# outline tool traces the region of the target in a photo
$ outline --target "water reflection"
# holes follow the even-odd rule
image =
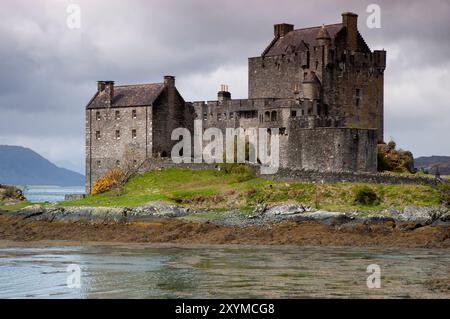
[[[414,297],[431,298],[450,297],[448,293],[429,290],[423,283],[430,278],[449,278],[450,251],[437,249],[383,249],[308,247],[256,247],[234,246],[175,247],[134,244],[127,245],[95,245],[40,248],[7,247],[0,248],[0,298],[190,298],[263,298],[312,297],[405,298]],[[366,285],[366,267],[373,263],[380,265],[382,272],[382,288],[369,290]],[[66,286],[67,275],[66,267],[74,262],[82,268],[81,289],[71,289]]]

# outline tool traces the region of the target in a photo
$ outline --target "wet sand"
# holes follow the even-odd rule
[[[46,221],[20,218],[8,216],[0,216],[0,240],[20,242],[45,241],[118,242],[196,244],[296,245],[305,246],[361,246],[450,248],[450,224],[436,224],[423,226],[415,224],[397,223],[390,221],[363,223],[335,223],[328,224],[316,221],[287,221],[247,226],[228,226],[204,222],[194,222],[177,219],[170,219],[138,220],[122,222],[97,222],[85,220],[67,222],[59,221]]]

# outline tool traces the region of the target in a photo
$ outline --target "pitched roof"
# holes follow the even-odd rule
[[[294,30],[288,33],[284,36],[277,39],[271,46],[264,55],[268,56],[279,55],[287,53],[289,49],[296,51],[304,51],[305,45],[313,46],[317,45],[317,38],[319,34],[323,34],[325,30],[321,30],[323,27],[328,34],[333,40],[336,35],[343,27],[342,23],[313,27]]]
[[[98,108],[113,107],[141,106],[146,105],[151,105],[158,97],[164,89],[164,83],[153,83],[149,84],[123,85],[114,86],[114,95],[111,105],[109,99],[109,90],[105,90],[101,92],[97,92],[87,106],[88,109]]]

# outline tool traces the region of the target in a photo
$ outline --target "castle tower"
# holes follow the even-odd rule
[[[321,85],[319,80],[315,73],[316,72],[310,71],[306,72],[305,76],[302,82],[303,90],[303,97],[308,100],[312,101],[320,99],[320,87]]]

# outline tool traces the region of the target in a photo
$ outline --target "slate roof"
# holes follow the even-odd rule
[[[151,105],[160,95],[164,88],[164,83],[153,83],[149,84],[121,85],[114,86],[114,95],[111,106],[109,102],[109,90],[105,90],[101,92],[97,92],[88,104],[86,108],[90,109],[112,107],[119,107],[138,106]]]
[[[288,33],[284,36],[279,38],[271,44],[271,46],[264,55],[267,56],[279,55],[287,53],[291,50],[291,52],[300,51],[304,51],[304,50],[308,44],[311,47],[317,45],[317,37],[320,33],[323,34],[324,30],[320,30],[324,27],[326,31],[331,38],[333,40],[338,32],[343,28],[343,24],[341,23],[327,25],[294,30]]]

